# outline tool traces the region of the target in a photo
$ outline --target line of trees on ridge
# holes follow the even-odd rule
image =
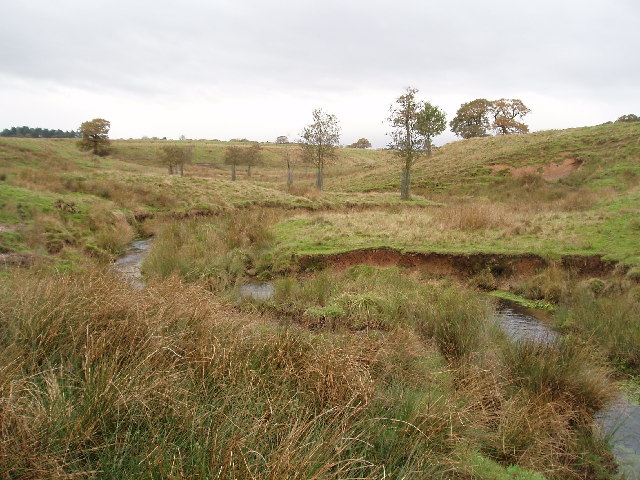
[[[0,137],[35,138],[81,138],[81,132],[73,130],[68,131],[64,131],[60,129],[50,129],[38,127],[34,128],[26,126],[19,127],[6,128],[0,132]]]

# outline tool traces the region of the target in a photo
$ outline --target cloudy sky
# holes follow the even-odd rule
[[[441,106],[451,120],[461,103],[477,98],[520,98],[532,110],[526,121],[532,130],[594,125],[628,113],[640,114],[640,60],[638,34],[640,7],[639,0],[488,0],[340,0],[186,0],[169,2],[164,0],[35,0],[4,2],[0,19],[0,129],[12,126],[76,129],[83,121],[98,117],[110,120],[112,139],[147,136],[222,139],[243,137],[271,142],[280,134],[295,140],[316,107],[338,116],[344,145],[366,136],[379,148],[388,143],[386,119],[391,102],[409,85],[419,89],[419,97]],[[455,139],[449,131],[440,137],[438,144]]]

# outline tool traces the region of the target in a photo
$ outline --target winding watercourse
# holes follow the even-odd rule
[[[640,480],[640,406],[634,404],[621,394],[610,406],[596,414],[596,421],[603,434],[608,437],[622,477],[630,480]],[[559,334],[538,318],[536,312],[502,300],[494,319],[513,341],[528,341],[548,343],[558,338]],[[151,247],[152,239],[145,239],[132,242],[127,249],[125,254],[113,263],[113,269],[127,279],[136,288],[141,289],[145,286],[141,273],[141,265]],[[251,282],[241,286],[239,292],[240,297],[263,301],[271,299],[275,293],[275,284],[268,282]]]

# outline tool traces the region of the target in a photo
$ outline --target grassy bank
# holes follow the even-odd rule
[[[367,247],[387,247],[403,250],[421,252],[536,254],[552,258],[564,254],[601,255],[605,258],[628,264],[640,264],[640,252],[638,248],[636,219],[640,212],[638,190],[626,195],[625,207],[615,208],[604,203],[587,208],[588,203],[578,207],[555,202],[549,205],[530,203],[510,204],[470,201],[425,208],[418,211],[395,212],[379,210],[369,210],[356,216],[338,212],[325,212],[314,214],[299,214],[274,226],[278,247],[283,255],[300,254],[335,253]]]

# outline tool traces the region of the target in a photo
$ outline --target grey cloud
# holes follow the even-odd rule
[[[91,91],[106,90],[144,97],[178,96],[184,92],[212,92],[220,96],[244,91],[298,95],[346,94],[361,89],[395,90],[414,84],[436,102],[438,95],[460,95],[460,102],[468,100],[472,92],[488,96],[530,91],[551,96],[571,95],[621,99],[624,95],[638,97],[637,81],[640,70],[636,57],[636,26],[640,16],[640,7],[635,0],[597,1],[559,1],[543,0],[536,2],[459,0],[448,2],[401,0],[392,3],[378,0],[274,1],[188,0],[182,2],[101,0],[91,2],[35,0],[4,5],[0,25],[0,71],[2,78],[60,85]]]

